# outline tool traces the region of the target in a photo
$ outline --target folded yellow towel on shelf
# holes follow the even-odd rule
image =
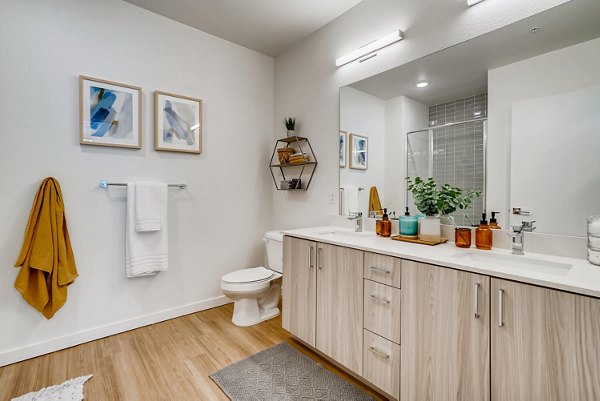
[[[43,180],[36,194],[28,222],[21,252],[15,266],[21,268],[15,281],[14,286],[28,303],[49,319],[65,304],[67,297],[67,286],[73,282],[78,275],[66,223],[63,200],[60,186],[57,180],[51,177]]]
[[[295,154],[290,156],[289,159],[289,163],[299,163],[308,162],[309,160],[309,158],[307,154],[303,153],[304,154]]]

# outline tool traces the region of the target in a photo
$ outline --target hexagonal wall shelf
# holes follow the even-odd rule
[[[270,161],[269,167],[277,190],[308,190],[318,163],[316,157],[308,139],[307,138],[294,136],[280,139],[277,140]]]

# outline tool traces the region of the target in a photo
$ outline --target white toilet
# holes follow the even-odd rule
[[[272,284],[273,280],[282,277],[283,257],[283,234],[279,231],[268,231],[263,238],[266,244],[268,264],[268,268],[262,267],[257,267],[239,270],[227,274],[222,277],[222,283],[221,287],[225,295],[234,301],[233,323],[239,326],[250,326],[277,316],[280,312],[278,306],[281,289],[279,284]]]

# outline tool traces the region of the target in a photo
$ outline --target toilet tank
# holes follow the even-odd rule
[[[266,244],[268,268],[277,272],[282,273],[283,271],[283,236],[282,232],[278,230],[266,232],[263,238]]]

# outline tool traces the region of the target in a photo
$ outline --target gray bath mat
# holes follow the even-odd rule
[[[232,401],[305,401],[314,400],[365,401],[374,399],[359,389],[323,367],[306,356],[287,343],[282,343],[232,364],[210,375]]]

